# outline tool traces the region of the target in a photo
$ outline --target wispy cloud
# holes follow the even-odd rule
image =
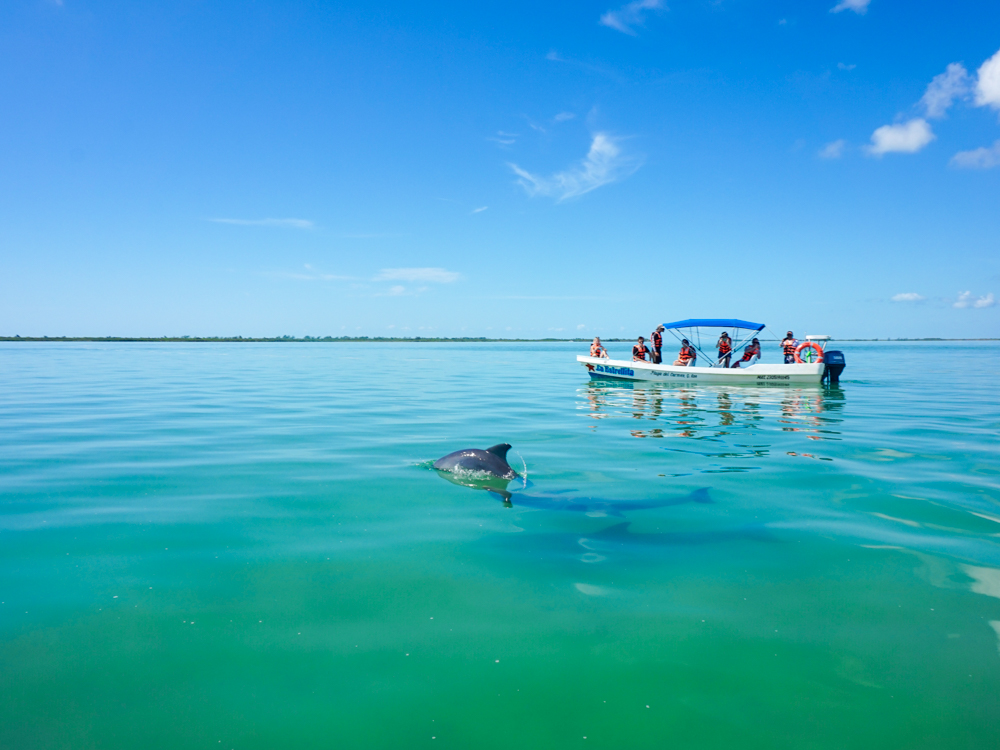
[[[936,138],[927,119],[939,119],[944,117],[957,100],[967,99],[974,92],[976,106],[987,106],[1000,110],[1000,50],[981,65],[977,72],[975,83],[962,63],[949,63],[944,72],[934,77],[916,106],[923,111],[924,117],[916,117],[904,122],[883,126],[875,130],[871,137],[872,144],[866,149],[868,154],[878,156],[891,152],[904,153],[914,153],[921,150]],[[992,146],[958,153],[951,160],[951,166],[969,168],[991,168],[1000,164],[1000,140]]]
[[[996,140],[991,147],[981,147],[977,149],[955,153],[949,164],[956,167],[974,169],[988,169],[1000,166],[1000,140]]]
[[[908,292],[906,293],[901,293],[894,295],[890,300],[894,302],[918,302],[923,301],[927,298],[915,292]]]
[[[343,275],[331,274],[319,271],[310,264],[303,264],[303,271],[297,272],[278,272],[271,275],[283,278],[305,281],[357,281],[357,277]]]
[[[830,12],[837,13],[847,10],[849,10],[862,15],[866,13],[871,0],[842,0],[838,4],[831,8]]]
[[[871,136],[871,145],[867,147],[867,153],[874,156],[881,156],[887,153],[914,153],[922,149],[936,138],[928,122],[922,118],[915,118],[906,122],[892,125],[886,125],[876,129]]]
[[[641,160],[637,157],[625,155],[615,138],[605,133],[598,133],[594,136],[587,156],[576,166],[546,178],[531,173],[512,163],[508,165],[519,176],[517,181],[529,195],[554,196],[560,201],[582,195],[602,186],[628,177],[641,166]]]
[[[967,96],[970,91],[970,79],[967,71],[961,63],[951,63],[947,67],[945,72],[934,77],[928,86],[919,104],[923,107],[927,118],[943,118],[955,100]]]
[[[485,211],[488,210],[488,206],[483,206],[474,209],[470,212],[473,214],[477,214]]]
[[[564,111],[557,114],[553,117],[554,122],[562,122],[574,119],[576,117],[575,113],[569,112]]]
[[[975,102],[977,106],[989,106],[994,109],[1000,110],[1000,50],[978,68],[975,96]]]
[[[837,66],[839,70],[849,71],[854,69],[857,67],[856,64],[846,64],[842,62],[838,62]]]
[[[488,137],[487,140],[495,142],[503,146],[513,145],[519,136],[517,133],[510,133],[503,131],[497,131],[497,135]]]
[[[825,159],[839,159],[843,154],[847,142],[841,138],[825,145],[818,153],[818,157]]]
[[[635,36],[638,34],[633,27],[643,25],[645,21],[646,11],[655,10],[665,8],[661,0],[635,0],[614,11],[609,10],[600,17],[599,23],[603,25],[629,35]]]
[[[461,279],[461,274],[438,267],[421,267],[419,268],[390,268],[384,269],[375,277],[373,281],[402,281],[414,283],[437,283],[442,284],[455,282]]]
[[[315,227],[314,221],[294,218],[275,218],[255,219],[211,218],[207,220],[217,223],[246,226],[256,226],[279,227],[302,229],[311,229]]]
[[[968,308],[972,308],[979,309],[992,307],[996,305],[996,301],[992,292],[975,299],[971,291],[966,291],[959,293],[957,300],[953,303],[953,307],[961,309]]]

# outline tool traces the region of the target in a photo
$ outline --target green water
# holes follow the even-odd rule
[[[1000,748],[1000,463],[998,459],[1000,347],[996,343],[842,344],[849,365],[841,389],[686,389],[590,382],[572,357],[582,345],[420,344],[10,344],[0,350],[0,748],[929,748]],[[677,500],[705,486],[714,502],[674,504],[609,516],[504,505],[495,495],[443,481],[426,463],[456,449],[512,442],[511,462],[541,495],[635,501]]]

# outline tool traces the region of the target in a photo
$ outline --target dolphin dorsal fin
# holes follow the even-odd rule
[[[509,444],[504,443],[502,444],[498,444],[485,449],[485,452],[491,453],[506,461],[507,452],[513,447]]]

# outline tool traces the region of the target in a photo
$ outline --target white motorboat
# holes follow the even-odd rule
[[[819,385],[825,378],[835,385],[845,365],[843,353],[825,350],[829,336],[810,336],[796,348],[794,363],[762,363],[756,358],[749,361],[740,361],[741,352],[765,326],[736,319],[691,319],[663,325],[680,340],[686,340],[700,353],[692,365],[654,364],[648,361],[631,361],[581,355],[577,356],[577,361],[586,367],[591,378],[659,382],[672,384],[741,385]],[[738,333],[732,339],[732,363],[740,362],[740,367],[726,367],[714,356],[707,356],[701,346],[701,328],[734,330]],[[677,334],[678,330],[685,332],[683,337]],[[700,358],[707,366],[697,364]],[[714,347],[714,335],[710,345]]]

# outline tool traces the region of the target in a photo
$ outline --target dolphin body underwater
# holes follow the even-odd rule
[[[486,491],[502,500],[507,507],[518,506],[546,510],[556,510],[585,513],[591,516],[621,516],[626,511],[644,510],[672,506],[690,502],[708,504],[713,502],[706,488],[699,488],[681,497],[659,498],[647,500],[614,500],[573,495],[571,489],[549,493],[527,492],[533,485],[514,471],[506,461],[506,456],[512,445],[504,443],[485,449],[467,449],[456,451],[441,458],[432,465],[441,477],[452,483]]]

